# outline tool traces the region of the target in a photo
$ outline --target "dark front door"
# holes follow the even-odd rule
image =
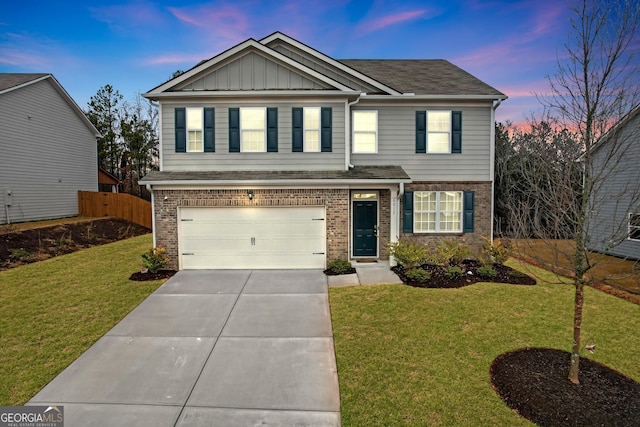
[[[368,256],[377,257],[377,201],[353,201],[353,256]]]

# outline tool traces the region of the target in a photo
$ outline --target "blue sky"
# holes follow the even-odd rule
[[[165,81],[177,70],[190,68],[202,59],[207,59],[248,38],[260,39],[276,31],[280,31],[337,59],[369,58],[422,59],[447,59],[508,95],[509,99],[498,109],[497,120],[521,123],[541,108],[533,93],[547,92],[546,76],[554,73],[556,60],[569,31],[567,0],[534,0],[518,1],[496,0],[433,1],[343,0],[304,1],[300,0],[167,1],[127,0],[113,2],[101,1],[18,0],[3,2],[0,15],[0,72],[51,72],[83,109],[100,87],[110,83],[129,100],[138,92],[145,92]]]

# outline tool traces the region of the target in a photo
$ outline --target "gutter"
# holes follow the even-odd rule
[[[351,113],[351,107],[356,104],[360,101],[360,97],[351,102],[345,101],[345,170],[348,170],[354,168],[354,165],[350,163],[351,151],[350,139],[351,135]]]
[[[413,182],[410,178],[399,178],[397,179],[342,179],[326,180],[328,179],[290,180],[162,180],[158,181],[152,180],[146,180],[139,182],[148,186],[180,186],[182,187],[205,186],[209,188],[223,188],[231,186],[236,186],[240,188],[245,188],[249,186],[261,187],[270,186],[278,187],[283,186],[294,186],[298,187],[308,185],[316,186],[321,185],[325,186],[358,184],[359,185],[395,185]]]
[[[495,104],[492,105],[491,113],[490,134],[490,138],[491,142],[490,147],[490,168],[491,194],[491,213],[490,236],[490,240],[493,244],[494,228],[494,222],[495,200],[495,111],[500,105],[504,99],[497,99]]]

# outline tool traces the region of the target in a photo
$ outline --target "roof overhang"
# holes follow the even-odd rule
[[[272,90],[250,91],[235,90],[221,91],[195,90],[191,91],[164,92],[156,94],[146,93],[142,96],[155,100],[160,99],[173,99],[187,97],[191,99],[200,97],[215,98],[251,97],[253,99],[263,97],[275,98],[282,97],[287,97],[291,98],[299,97],[303,98],[316,97],[328,97],[341,98],[350,97],[357,98],[362,92],[350,90],[304,90]]]

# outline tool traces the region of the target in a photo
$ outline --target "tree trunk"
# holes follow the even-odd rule
[[[584,299],[584,284],[581,279],[576,278],[575,283],[574,317],[574,334],[569,375],[569,380],[575,384],[579,384],[579,366],[581,334],[582,314]]]

